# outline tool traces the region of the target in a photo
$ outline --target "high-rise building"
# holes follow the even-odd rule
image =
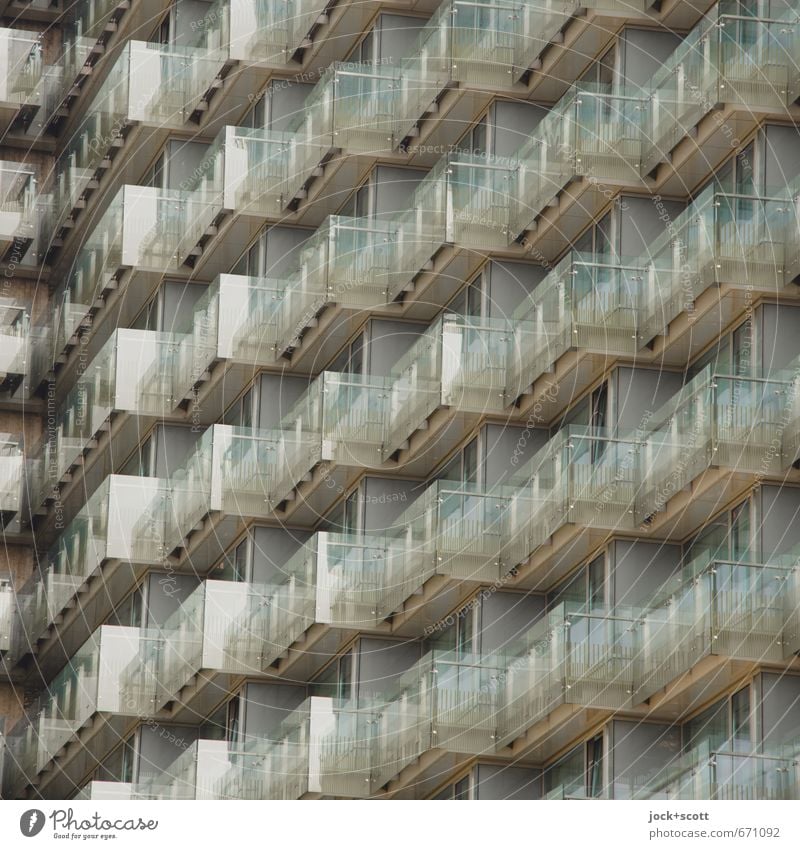
[[[0,760],[4,799],[552,798],[800,799],[800,231],[800,0],[219,0],[3,0],[0,36],[0,517]]]

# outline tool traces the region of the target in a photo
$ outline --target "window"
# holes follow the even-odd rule
[[[338,657],[320,673],[316,680],[311,685],[311,695],[329,697],[335,699],[347,701],[353,698],[356,680],[355,659],[355,653],[353,649]]]
[[[459,611],[454,618],[454,622],[427,641],[426,650],[434,650],[448,652],[454,652],[464,655],[472,654],[479,651],[480,637],[480,605],[473,601]]]
[[[340,352],[327,369],[329,371],[356,376],[361,376],[367,373],[367,362],[368,346],[366,340],[366,332],[360,334]]]
[[[617,59],[617,48],[615,44],[599,59],[592,63],[580,78],[580,82],[592,83],[610,86],[614,83],[616,75]]]
[[[601,555],[580,570],[577,575],[567,579],[547,594],[547,609],[552,609],[562,603],[566,603],[575,609],[584,609],[588,611],[604,607],[606,603],[606,568],[605,555]]]
[[[378,39],[376,31],[377,27],[375,27],[367,33],[361,41],[354,49],[346,61],[352,63],[363,63],[372,64],[376,62],[376,58]]]
[[[462,139],[458,146],[459,150],[474,155],[481,155],[490,153],[489,146],[489,129],[488,116],[486,114],[474,124]]]
[[[755,361],[756,339],[755,329],[757,325],[750,316],[733,331],[722,336],[719,341],[687,368],[686,376],[687,382],[695,377],[708,367],[716,374],[738,377],[758,376],[758,365]]]
[[[488,298],[488,271],[485,269],[474,278],[451,302],[444,312],[466,317],[486,317],[486,302]]]
[[[711,521],[696,537],[687,544],[684,554],[684,562],[688,563],[699,558],[740,561],[747,561],[751,556],[752,548],[751,527],[751,503],[748,499],[731,510],[725,512]]]
[[[707,748],[709,752],[724,751],[749,752],[752,748],[752,718],[751,687],[748,685],[730,696],[722,699],[685,723],[683,727],[683,743],[685,751],[691,751],[701,748]]]
[[[141,627],[143,623],[144,597],[145,590],[144,585],[139,585],[136,589],[121,602],[121,604],[115,607],[113,612],[109,617],[106,624],[127,627]]]
[[[480,484],[482,477],[482,467],[479,437],[475,437],[455,454],[436,476],[436,479],[468,484]]]
[[[93,780],[129,783],[133,781],[133,770],[135,758],[134,736],[127,739],[111,753],[95,771],[92,777]]]
[[[433,797],[434,800],[468,800],[472,798],[471,775],[468,775],[463,778],[455,782],[450,784],[443,790]]]
[[[236,546],[231,556],[226,557],[218,567],[213,576],[215,580],[221,580],[237,582],[243,582],[249,579],[250,570],[249,568],[250,562],[251,538],[248,536]]]
[[[257,398],[258,396],[257,383],[248,388],[240,398],[229,407],[224,416],[223,423],[234,427],[249,428],[255,427],[259,417],[256,411]]]
[[[120,470],[120,474],[142,477],[148,477],[154,475],[153,460],[153,435],[152,433],[144,439],[140,445]]]
[[[566,799],[600,798],[603,794],[604,738],[601,734],[577,746],[569,753],[544,771],[544,780],[545,798]]]

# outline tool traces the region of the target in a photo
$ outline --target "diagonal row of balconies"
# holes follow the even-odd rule
[[[270,738],[239,749],[225,742],[199,741],[165,772],[137,786],[96,785],[90,792],[157,798],[294,798],[310,795],[362,798],[401,792],[404,775],[426,758],[425,770],[437,769],[433,757],[512,756],[514,742],[564,706],[590,707],[599,712],[633,711],[663,688],[699,668],[704,658],[725,662],[783,663],[800,649],[797,609],[798,573],[796,554],[789,554],[764,564],[720,561],[705,557],[684,566],[643,609],[590,609],[564,603],[549,611],[518,641],[496,655],[473,655],[455,651],[432,651],[410,668],[389,691],[362,704],[312,696]],[[674,766],[634,789],[640,798],[678,798],[697,778],[684,761],[691,757],[696,768],[704,753],[682,756]],[[796,754],[749,753],[755,765],[790,767],[789,775],[751,785],[751,793],[774,799],[797,788]],[[230,642],[207,618],[212,590],[206,591],[205,660],[229,658]],[[742,781],[729,776],[704,792],[724,798],[736,793]],[[288,596],[261,605],[262,620],[282,617],[273,607]],[[245,597],[244,587],[226,590],[230,600]],[[256,624],[249,610],[248,628]],[[169,657],[161,648],[152,654]],[[574,796],[565,786],[564,797]]]
[[[508,89],[517,82],[578,6],[548,3],[543,14],[539,4],[484,0],[479,4],[445,0],[423,30],[414,54],[395,66],[336,62],[324,73],[288,133],[251,132],[253,140],[282,151],[283,181],[267,190],[279,196],[281,209],[291,203],[317,167],[336,149],[357,153],[390,153],[415,132],[415,126],[446,88],[456,84]],[[60,157],[56,169],[55,233],[64,234],[102,178],[133,128],[179,131],[208,111],[210,97],[229,75],[234,89],[225,100],[258,91],[269,75],[305,67],[293,60],[311,45],[307,35],[341,11],[316,0],[285,4],[259,3],[254,0],[218,0],[194,29],[188,46],[180,48],[134,41],[127,44],[89,109],[89,116]],[[610,14],[638,14],[629,4],[605,0],[591,6]],[[368,13],[356,4],[337,4],[366,19]],[[126,167],[130,168],[138,153],[133,150]],[[429,3],[411,5],[428,11]]]
[[[643,93],[631,94],[581,85],[568,92],[511,160],[457,155],[446,157],[419,187],[408,212],[395,218],[394,225],[361,223],[355,226],[383,232],[372,241],[392,241],[385,303],[444,300],[450,290],[429,278],[463,280],[484,251],[506,252],[511,256],[527,256],[517,239],[527,231],[526,244],[546,248],[546,255],[558,255],[571,234],[608,195],[609,187],[641,186],[653,142],[670,112],[657,75]],[[211,277],[229,265],[216,249],[232,217],[248,228],[270,217],[281,218],[290,199],[331,147],[373,150],[375,139],[365,140],[360,136],[383,132],[374,114],[364,121],[355,114],[367,101],[374,110],[381,101],[365,96],[362,73],[343,68],[332,70],[309,97],[309,107],[298,118],[315,129],[286,134],[227,128],[220,135],[189,191],[124,187],[71,267],[55,329],[32,382],[36,382],[74,346],[77,336],[120,286],[136,290],[132,311],[156,284],[131,287],[124,280],[142,274],[156,280],[157,272],[187,273],[192,265]],[[747,113],[753,124],[770,111],[784,114],[794,92],[788,81],[783,88],[764,83],[763,92],[745,107],[738,102],[757,89],[763,70],[780,62],[789,80],[795,44],[786,40],[796,29],[785,22],[753,20],[745,34],[740,25],[720,55],[720,63],[703,62],[703,93],[714,83],[732,94],[722,101],[701,96],[697,120],[711,118],[715,103],[724,102]],[[700,40],[703,45],[729,31],[727,17]],[[686,83],[674,97],[694,101],[698,85]],[[679,49],[669,62],[685,76],[685,55]],[[676,106],[675,126],[689,134],[682,110]],[[337,86],[353,88],[353,96],[337,96]],[[715,148],[710,142],[702,147],[706,156]],[[690,180],[689,168],[679,179]],[[395,119],[399,111],[386,109]]]
[[[797,369],[765,379],[726,376],[706,370],[655,415],[645,431],[624,438],[573,427],[559,433],[497,493],[438,481],[400,517],[396,534],[378,538],[318,534],[285,567],[285,581],[271,588],[207,581],[157,636],[145,628],[129,684],[114,691],[152,694],[155,683],[170,682],[147,709],[157,713],[202,671],[206,687],[219,675],[283,674],[333,629],[344,639],[355,631],[411,628],[427,597],[423,588],[436,576],[439,593],[452,581],[497,582],[509,574],[522,587],[553,580],[553,575],[531,570],[538,550],[547,548],[549,558],[557,535],[597,529],[634,533],[668,508],[675,493],[700,492],[708,476],[728,494],[751,483],[754,476],[783,477],[798,458],[800,410]],[[24,643],[29,646],[110,558],[162,565],[179,545],[193,552],[192,535],[201,531],[210,515],[265,518],[274,512],[274,481],[298,479],[315,460],[315,447],[328,443],[345,456],[333,460],[358,466],[375,445],[367,437],[371,425],[353,394],[333,392],[341,428],[312,436],[292,429],[290,446],[302,445],[294,455],[271,434],[219,426],[210,428],[191,457],[170,481],[112,477],[63,535],[43,576],[19,595],[20,626],[27,629]],[[669,689],[669,684],[706,656],[727,652],[741,659],[776,663],[798,651],[797,606],[782,569],[795,576],[794,563],[759,566],[737,562],[722,570],[732,586],[718,592],[718,565],[679,583],[688,600],[670,589],[668,604],[659,599],[646,614],[603,613],[600,634],[609,644],[589,651],[588,669],[558,691],[565,704],[589,704],[611,710],[627,710]],[[407,728],[394,715],[389,727],[407,734],[394,742],[389,763],[406,765],[399,753],[423,754],[414,734],[428,733],[472,752],[478,738],[509,745],[522,738],[531,745],[531,729],[560,703],[549,687],[536,660],[540,646],[552,643],[553,614],[530,635],[537,648],[506,664],[501,679],[509,693],[519,679],[524,692],[493,712],[490,692],[452,706],[445,699],[441,725],[420,715],[412,699]],[[590,616],[564,610],[562,617],[576,633],[596,634]],[[178,663],[162,645],[173,647],[186,660],[177,676],[160,665]],[[684,620],[699,611],[717,618],[696,628]],[[696,587],[705,581],[715,590],[699,605]],[[631,654],[628,633],[640,632],[643,643]],[[369,765],[378,788],[391,779]],[[486,706],[489,734],[474,712]],[[498,676],[495,662],[488,671],[479,663],[480,675]],[[206,537],[202,558],[215,562]],[[300,410],[315,401],[300,400]],[[130,701],[142,710],[138,695]],[[347,453],[358,443],[358,456]]]
[[[264,492],[273,509],[290,496],[298,480],[312,470],[308,460],[361,468],[399,462],[409,473],[426,472],[414,467],[434,429],[439,432],[457,416],[461,423],[449,433],[452,442],[482,415],[527,416],[540,382],[557,383],[556,366],[570,351],[595,352],[606,364],[609,356],[649,358],[648,344],[683,313],[691,315],[691,344],[700,347],[719,324],[718,313],[737,309],[758,296],[796,297],[798,223],[796,191],[791,188],[773,196],[741,196],[710,187],[679,216],[644,256],[629,259],[568,254],[507,319],[481,319],[444,314],[420,337],[387,377],[320,376],[277,434],[258,440],[273,456],[264,469],[284,461],[285,469],[264,479]],[[224,382],[228,395],[257,368],[279,368],[285,354],[297,348],[324,310],[361,312],[387,306],[390,290],[409,276],[401,270],[416,265],[440,236],[426,241],[422,236],[438,229],[434,215],[425,214],[416,233],[423,247],[393,222],[332,217],[300,250],[297,270],[281,281],[221,274],[197,304],[185,333],[116,330],[78,379],[38,449],[29,453],[25,511],[34,512],[54,498],[103,437],[119,438],[109,424],[114,417],[186,418],[188,405],[202,406]],[[449,182],[449,177],[424,181],[422,195],[440,194],[433,209],[446,209],[440,228],[458,227],[459,211],[484,204],[482,191]],[[343,464],[334,429],[348,432],[341,445],[363,444],[360,455]],[[698,305],[710,290],[716,300],[703,308],[717,320],[704,327]],[[602,366],[573,369],[587,385]],[[683,356],[684,336],[674,333],[669,338]],[[300,473],[290,456],[308,464]],[[670,360],[663,349],[656,353],[660,361]],[[467,242],[474,230],[459,236]],[[87,251],[87,264],[97,255]]]

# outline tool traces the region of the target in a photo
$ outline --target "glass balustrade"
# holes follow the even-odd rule
[[[299,253],[296,269],[288,276],[277,315],[278,350],[282,351],[296,345],[302,332],[325,306],[335,303],[345,307],[365,309],[388,303],[387,284],[393,257],[392,242],[392,225],[372,218],[357,218],[330,216],[302,247]]]
[[[153,523],[149,509],[160,491],[158,479],[112,475],[106,478],[60,535],[57,541],[41,559],[39,569],[19,591],[20,623],[23,632],[15,642],[15,652],[27,652],[57,619],[75,596],[80,588],[99,568],[105,560],[114,559],[135,563],[158,564],[163,561],[163,546],[162,529]]]
[[[646,174],[667,157],[678,142],[707,114],[720,103],[736,104],[755,111],[776,111],[782,113],[797,96],[797,73],[791,57],[796,55],[798,16],[796,8],[787,8],[783,20],[727,14],[718,4],[697,25],[666,60],[647,85],[650,99],[642,160],[642,173]]]
[[[117,329],[97,355],[80,374],[60,408],[52,418],[51,425],[32,456],[44,458],[46,462],[31,464],[28,488],[32,504],[41,504],[59,484],[63,477],[91,446],[114,413],[126,412],[143,416],[165,416],[171,414],[179,404],[191,382],[189,375],[193,362],[192,353],[184,339],[176,334],[124,329]]]
[[[791,422],[798,377],[796,365],[767,378],[739,377],[716,373],[709,365],[648,420],[640,454],[642,485],[637,498],[636,508],[638,520],[642,521],[663,509],[671,498],[712,465],[749,473],[778,474],[789,462],[783,448],[787,427]]]
[[[37,233],[37,186],[33,168],[14,162],[0,161],[0,245],[5,251],[13,242],[33,240]]]
[[[25,105],[38,104],[41,97],[41,85],[43,69],[41,44],[37,33],[32,33],[6,28],[0,28],[0,66],[4,69],[0,76],[0,104],[7,104],[15,109]]]
[[[639,260],[581,253],[573,250],[564,258],[520,305],[512,315],[512,332],[508,335],[506,400],[510,403],[553,367],[559,358],[572,349],[579,348],[602,353],[634,356],[641,346],[640,323],[644,270]]]
[[[225,59],[272,67],[283,68],[299,46],[305,32],[298,37],[295,31],[301,22],[295,20],[300,4],[291,0],[216,0],[202,17],[190,23],[189,47],[215,54]],[[325,4],[319,0],[306,4],[314,7],[306,10],[305,15],[321,14]]]
[[[286,282],[246,276],[224,274],[217,277],[195,304],[191,316],[176,324],[174,332],[142,334],[140,345],[158,350],[158,355],[150,359],[141,367],[130,389],[143,415],[162,404],[165,415],[175,409],[183,399],[190,397],[194,386],[203,379],[216,361],[225,361],[253,367],[274,365],[276,357],[277,314],[284,296]]]
[[[28,307],[11,299],[0,298],[0,387],[5,383],[10,388],[16,383],[15,378],[20,378],[28,374],[31,354],[30,347],[30,316]]]
[[[255,741],[231,753],[229,769],[216,784],[216,799],[299,799],[308,793],[319,793],[322,789],[322,757],[320,751],[323,739],[333,730],[335,719],[335,701],[329,698],[311,697],[286,718],[270,739]]]
[[[664,332],[670,322],[683,312],[693,313],[696,299],[707,289],[715,285],[735,286],[771,294],[781,293],[792,279],[793,244],[798,232],[797,187],[778,188],[761,196],[752,196],[733,193],[712,185],[702,192],[684,212],[668,223],[665,232],[655,240],[646,257],[642,295],[642,326],[644,335],[649,338]]]
[[[196,303],[191,320],[186,330],[187,344],[192,352],[195,364],[191,379],[196,380],[215,360],[219,359],[254,367],[274,365],[276,358],[278,316],[287,281],[227,274],[218,277]]]
[[[75,654],[50,684],[34,705],[8,732],[3,781],[4,794],[15,795],[51,762],[62,748],[73,739],[97,712],[138,716],[146,706],[128,700],[123,690],[126,668],[136,661],[140,647],[139,628],[101,626]]]
[[[639,184],[643,128],[646,119],[647,99],[637,90],[626,90],[604,84],[576,83],[561,99],[535,129],[531,138],[522,145],[516,155],[519,162],[510,190],[513,201],[510,229],[516,234],[524,232],[554,198],[576,177],[586,177],[590,183],[621,182]]]
[[[12,642],[12,634],[14,622],[14,616],[16,609],[16,594],[12,585],[7,580],[0,583],[0,653],[6,652],[11,648]]]
[[[302,145],[302,140],[290,133],[226,126],[218,135],[193,175],[187,182],[187,189],[214,197],[219,208],[257,217],[281,217],[286,203],[291,175],[288,168],[295,147]]]
[[[323,74],[306,99],[302,109],[297,112],[288,125],[286,143],[283,148],[283,172],[286,190],[285,203],[296,197],[315,171],[331,152],[342,150],[350,154],[389,154],[398,142],[395,138],[397,118],[397,72],[394,68],[366,63],[334,62]]]
[[[637,616],[633,611],[619,607],[608,609],[600,607],[590,608],[570,603],[562,603],[549,611],[524,637],[512,651],[502,685],[502,706],[499,717],[500,736],[504,739],[512,739],[562,705],[567,704],[612,710],[632,708],[634,687],[639,682]]]
[[[98,170],[106,167],[108,158],[134,124],[165,129],[182,129],[189,118],[199,96],[219,71],[219,60],[199,51],[136,41],[126,43],[85,113],[84,117],[67,142],[54,167],[55,183],[53,211],[53,223],[59,222],[77,203],[85,191],[90,188]]]
[[[118,0],[82,0],[69,6],[62,22],[62,49],[59,59],[62,70],[64,89],[61,93],[62,97],[67,95],[96,46],[102,39],[113,13],[119,6]]]
[[[204,596],[196,592],[189,596],[173,614],[160,626],[150,624],[137,630],[137,649],[135,657],[122,669],[119,684],[119,698],[124,707],[117,713],[147,716],[154,715],[168,703],[177,697],[181,690],[202,667]]]
[[[540,13],[539,4],[501,0],[447,0],[442,3],[422,30],[408,57],[399,62],[398,114],[405,120],[397,135],[401,141],[430,107],[449,83],[454,82],[499,88],[509,88],[516,82],[569,15],[563,4],[548,3],[545,11]]]
[[[52,352],[58,355],[98,306],[103,296],[117,285],[121,273],[126,269],[163,274],[181,268],[195,243],[191,239],[189,223],[213,219],[213,209],[206,198],[187,192],[136,186],[123,186],[81,248],[66,275],[66,282],[61,290],[53,324]]]
[[[440,249],[449,244],[476,250],[505,249],[513,239],[509,223],[517,161],[480,154],[452,153],[442,158],[418,185],[407,210],[394,217],[389,283],[389,297],[394,300]]]
[[[161,526],[166,554],[182,545],[190,533],[198,526],[208,513],[220,511],[231,514],[256,518],[270,516],[279,504],[319,459],[322,446],[319,430],[307,431],[300,426],[296,429],[256,430],[215,424],[204,432],[188,459],[166,479],[161,481],[159,496],[154,500],[151,512],[157,525]]]
[[[735,801],[796,799],[800,788],[800,774],[798,770],[797,745],[785,747],[786,751],[775,753],[736,751],[731,744],[714,745],[709,739],[688,750],[644,784],[637,793],[637,798],[669,800],[718,800]]]
[[[682,568],[661,590],[642,615],[639,664],[642,678],[636,689],[636,703],[640,702],[688,671],[704,657],[711,655],[762,662],[782,662],[787,655],[792,639],[785,635],[793,631],[791,613],[787,608],[787,599],[794,595],[790,591],[796,580],[796,556],[776,558],[767,564],[731,562],[703,556]]]
[[[429,327],[392,369],[391,401],[389,414],[386,452],[387,456],[400,448],[439,407],[447,407],[460,412],[487,413],[501,413],[509,403],[505,393],[507,354],[513,329],[510,323],[504,320],[446,314]]]
[[[0,434],[0,514],[14,514],[19,510],[22,493],[22,484],[25,459],[23,455],[23,448],[20,437],[12,434]]]
[[[640,483],[640,445],[637,437],[617,438],[604,429],[569,426],[560,431],[523,467],[511,478],[510,485],[520,489],[510,499],[506,517],[507,527],[502,557],[507,568],[523,562],[556,531],[569,524],[622,531],[635,529],[635,505]]]
[[[302,551],[301,556],[290,561],[282,571],[282,582],[273,585],[251,584],[236,582],[208,581],[198,590],[204,597],[202,668],[246,674],[259,674],[266,671],[316,621],[327,621],[318,613],[317,592],[310,552]]]
[[[405,674],[385,697],[366,706],[354,706],[336,715],[336,728],[322,744],[322,767],[328,792],[340,795],[367,796],[374,792],[430,748],[472,755],[495,751],[498,684],[503,674],[502,659],[437,650],[426,655]]]
[[[361,468],[376,468],[381,465],[386,422],[386,412],[390,397],[391,382],[389,378],[322,372],[281,421],[282,432],[308,440],[314,448],[303,471],[309,471],[317,458],[339,466],[353,466]],[[290,464],[286,469],[293,477],[284,479],[278,490],[295,485],[300,480],[292,475],[294,464]]]
[[[397,528],[386,533],[390,556],[388,566],[391,571],[390,584],[403,589],[403,601],[435,574],[466,581],[497,582],[504,573],[500,558],[505,530],[506,511],[514,491],[511,487],[488,491],[476,484],[442,480],[430,485],[397,519]]]

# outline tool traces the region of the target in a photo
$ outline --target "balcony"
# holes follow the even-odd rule
[[[398,92],[396,113],[399,117],[398,142],[413,134],[412,129],[446,92],[459,94],[466,90],[514,90],[527,70],[531,68],[549,43],[555,41],[561,29],[580,8],[577,3],[542,2],[498,0],[445,0],[424,27],[409,57],[400,62],[396,71]],[[637,17],[645,10],[644,2],[622,3],[617,0],[592,0],[583,6],[600,15]],[[437,140],[446,141],[441,135]]]
[[[400,140],[396,136],[397,129],[396,96],[397,90],[396,73],[393,68],[364,63],[335,62],[323,75],[306,99],[302,110],[290,124],[288,131],[299,138],[300,144],[289,149],[299,154],[288,164],[287,173],[290,177],[288,200],[294,199],[318,166],[335,151],[344,151],[348,153],[389,154]]]
[[[117,46],[110,43],[114,40],[119,44],[131,32],[147,25],[161,13],[163,7],[159,0],[134,0],[130,3],[121,4],[116,0],[79,0],[66,10],[62,20],[62,43],[57,65],[48,68],[45,120],[54,133],[63,129],[62,120],[70,114],[70,109],[84,87],[91,85],[94,67],[102,56]]]
[[[506,0],[481,0],[477,3],[460,0],[445,0],[425,26],[411,56],[401,63],[400,70],[404,86],[402,113],[413,120],[420,118],[449,82],[453,82],[495,89],[512,87],[569,17],[570,12],[566,5],[545,4],[544,8],[528,0],[512,4]]]
[[[24,463],[21,441],[19,437],[9,434],[0,434],[0,521],[4,526],[9,518],[19,510],[19,504],[22,493],[22,482]]]
[[[3,792],[6,797],[18,795],[28,784],[37,784],[37,778],[66,746],[86,733],[93,733],[90,722],[95,713],[101,712],[113,715],[141,715],[145,705],[127,699],[124,690],[126,668],[136,661],[140,646],[138,628],[104,626],[96,631],[53,680],[32,709],[13,726],[7,737],[7,749],[4,767]]]
[[[796,362],[792,367],[766,378],[736,377],[715,372],[709,365],[649,420],[640,455],[642,485],[636,499],[637,522],[648,521],[665,508],[673,496],[713,467],[741,474],[780,475],[795,459],[788,446],[794,433],[790,426],[797,391],[798,371]]]
[[[0,256],[11,254],[15,262],[19,262],[25,254],[28,247],[38,234],[39,223],[38,218],[36,181],[33,169],[18,163],[0,161]]]
[[[135,659],[125,666],[119,686],[121,699],[126,706],[136,706],[138,717],[153,716],[177,697],[183,688],[200,669],[203,645],[203,597],[195,592],[160,626],[151,625],[137,629],[138,647]]]
[[[360,310],[382,306],[389,302],[388,279],[393,258],[392,243],[392,224],[375,219],[329,216],[302,247],[295,270],[288,278],[277,314],[277,356],[298,346],[303,333],[321,311],[332,305]]]
[[[472,414],[475,419],[484,414],[501,414],[509,403],[505,393],[507,355],[512,329],[508,321],[497,319],[484,319],[446,314],[431,325],[392,369],[392,383],[385,452],[386,456],[408,447],[408,441],[415,432],[426,427],[426,423],[437,410],[444,408],[451,414]]]
[[[284,720],[272,739],[255,743],[241,751],[231,753],[229,769],[216,784],[214,799],[299,799],[309,794],[323,793],[325,767],[322,747],[324,738],[334,727],[338,706],[333,699],[322,697],[311,697]]]
[[[160,534],[162,528],[154,524],[152,515],[148,512],[161,493],[158,479],[112,475],[107,477],[61,534],[58,540],[42,558],[40,568],[19,591],[20,633],[15,636],[14,655],[20,657],[33,649],[52,624],[60,620],[70,603],[107,560],[119,560],[132,563],[159,564],[163,559],[163,540]],[[67,638],[63,630],[58,639],[63,643]],[[92,627],[86,620],[79,623],[82,627]]]
[[[80,375],[58,411],[52,418],[51,425],[39,446],[30,455],[28,490],[31,506],[35,509],[53,496],[62,484],[70,480],[74,466],[84,465],[84,458],[96,445],[101,433],[109,431],[112,418],[124,412],[140,417],[163,418],[173,413],[192,384],[192,376],[195,365],[189,342],[174,334],[122,329],[117,329]]]
[[[214,799],[260,800],[267,799],[299,799],[309,795],[319,795],[324,780],[321,771],[320,742],[333,726],[335,713],[342,709],[331,698],[311,697],[286,717],[271,737],[240,744],[227,741],[197,740],[164,771],[140,777],[138,783],[93,782],[84,789],[81,798],[128,798],[165,800]]]
[[[513,327],[506,356],[508,366],[506,397],[509,403],[535,384],[542,375],[552,371],[556,362],[570,350],[578,348],[589,354],[598,354],[605,365],[610,355],[635,356],[642,345],[641,328],[641,306],[644,270],[639,260],[624,260],[610,256],[597,256],[573,251],[564,258],[520,305],[512,316]]]
[[[195,244],[189,244],[188,221],[202,221],[205,214],[210,224],[212,215],[206,198],[186,192],[125,185],[116,196],[67,269],[63,269],[66,282],[60,291],[58,307],[53,322],[53,332],[49,340],[50,353],[41,360],[40,370],[62,362],[61,355],[77,343],[77,334],[92,324],[93,316],[104,307],[112,292],[118,290],[125,274],[143,276],[136,286],[127,286],[124,308],[136,313],[163,274],[181,270]],[[33,378],[36,385],[46,374],[40,373]]]
[[[800,93],[800,81],[792,57],[797,55],[797,9],[787,8],[783,19],[747,17],[725,14],[718,3],[689,34],[654,76],[648,85],[650,99],[642,158],[642,174],[647,174],[670,155],[677,144],[718,104],[730,104],[744,108],[752,115],[765,112],[784,114]]]
[[[30,319],[28,306],[19,303],[11,299],[0,298],[0,392],[13,394],[28,373],[30,362]]]
[[[518,164],[480,154],[453,153],[441,158],[416,189],[408,209],[394,218],[393,239],[389,283],[389,298],[394,301],[405,291],[414,291],[414,277],[430,265],[430,261],[442,248],[453,246],[481,257],[489,250],[507,251],[516,234],[511,232],[510,223],[513,183]],[[451,272],[452,279],[464,280],[470,271],[460,268]]]
[[[612,711],[630,709],[634,704],[633,693],[640,677],[639,664],[638,619],[634,611],[622,609],[591,609],[571,603],[562,603],[551,610],[530,629],[513,653],[502,681],[501,707],[498,718],[500,745],[511,742],[532,726],[564,705],[579,706]]]
[[[574,178],[582,177],[581,192],[590,187],[597,194],[597,184],[639,185],[643,130],[646,121],[647,101],[641,93],[624,91],[602,84],[577,83],[562,98],[536,128],[534,135],[522,145],[516,155],[520,163],[510,190],[513,200],[510,228],[515,235],[525,232]],[[584,198],[580,205],[585,209],[590,203]]]
[[[670,323],[683,312],[694,313],[696,302],[707,289],[716,286],[734,290],[732,297],[742,302],[745,293],[761,292],[767,295],[793,295],[790,285],[800,270],[797,260],[795,244],[798,231],[796,187],[777,189],[759,196],[737,194],[711,184],[670,224],[664,234],[655,241],[646,257],[642,290],[642,332],[645,340],[665,332]]]
[[[389,567],[394,574],[387,579],[390,586],[406,587],[403,601],[434,575],[450,577],[459,581],[497,582],[505,572],[500,559],[505,528],[504,515],[513,492],[510,488],[487,492],[478,485],[455,481],[439,480],[428,486],[397,520],[398,529],[392,531],[388,538],[391,556]]]
[[[790,657],[797,642],[797,615],[793,609],[797,602],[797,555],[791,554],[760,564],[719,560],[704,555],[684,567],[656,596],[643,614],[639,629],[641,679],[635,688],[635,702],[639,703],[692,669],[705,657],[718,656],[724,659],[768,663],[781,663]]]
[[[278,4],[263,0],[216,0],[200,20],[192,22],[190,46],[219,56],[221,60],[243,62],[281,69],[285,68],[293,54],[301,47],[301,43],[319,15],[324,11],[325,5],[321,0],[289,0]]]
[[[715,800],[736,801],[797,799],[800,788],[800,771],[798,767],[798,743],[785,747],[786,751],[775,753],[763,753],[734,750],[734,740],[717,744],[704,739],[700,744],[682,754],[673,763],[643,785],[635,798],[665,800]]]
[[[41,105],[42,91],[42,75],[43,71],[41,46],[38,34],[0,27],[0,61],[4,71],[0,76],[0,129],[4,134],[18,121],[28,125]]]
[[[337,712],[335,727],[321,745],[322,785],[325,795],[363,798],[374,794],[422,755],[432,749],[463,755],[485,754],[495,751],[498,685],[504,673],[502,660],[445,651],[433,651],[425,656],[403,676],[387,697],[376,704]]]
[[[131,40],[126,44],[86,111],[86,116],[72,134],[55,164],[54,202],[50,228],[57,233],[64,233],[74,226],[74,218],[86,204],[86,199],[99,185],[134,127],[163,131],[182,129],[191,116],[206,82],[213,79],[218,69],[215,59],[200,52]],[[144,155],[134,144],[126,156],[133,162]],[[140,176],[140,171],[131,174],[131,182]],[[158,144],[151,139],[147,146]]]
[[[215,513],[227,517],[268,518],[319,463],[325,462],[349,474],[378,464],[386,387],[331,373],[323,373],[284,421],[280,430],[261,430],[215,425],[206,430],[190,457],[170,478],[161,483],[164,493],[153,505],[153,514],[162,528],[166,554],[185,546],[191,533],[201,529],[204,518]],[[323,489],[332,495],[336,494],[336,483]]]
[[[592,429],[576,426],[568,426],[560,431],[512,477],[510,485],[518,488],[517,493],[511,498],[505,519],[506,527],[504,548],[501,556],[508,567],[522,563],[551,537],[566,526],[573,525],[581,532],[595,528],[620,532],[635,530],[637,525],[634,514],[634,508],[641,483],[639,461],[640,444],[637,437],[619,438],[599,428]]]
[[[300,142],[291,134],[259,129],[226,126],[220,132],[206,154],[197,174],[187,186],[190,190],[204,192],[209,195],[216,195],[215,203],[219,210],[259,218],[281,218],[283,213],[290,176],[288,168],[293,156],[293,150]]]

